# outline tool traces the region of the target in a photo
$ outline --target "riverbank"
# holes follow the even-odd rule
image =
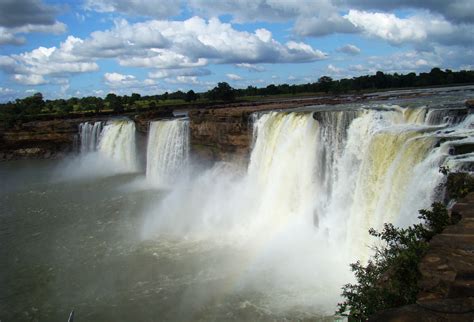
[[[378,101],[389,101],[409,99],[433,95],[441,91],[447,92],[465,89],[467,87],[451,87],[449,88],[438,88],[379,92],[360,95],[350,95],[327,97],[309,97],[249,102],[238,102],[223,104],[177,106],[168,106],[162,109],[137,112],[128,112],[120,114],[107,112],[65,116],[41,115],[35,119],[22,122],[18,122],[7,128],[0,128],[0,160],[33,159],[59,159],[74,151],[77,138],[79,123],[105,121],[112,118],[126,117],[135,121],[139,138],[138,145],[144,145],[150,121],[174,117],[176,115],[187,115],[190,120],[190,134],[191,152],[197,158],[204,161],[210,161],[244,159],[248,158],[251,141],[251,116],[254,112],[298,108],[307,106],[332,105]]]

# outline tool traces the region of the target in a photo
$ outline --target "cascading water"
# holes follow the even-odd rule
[[[162,234],[184,236],[186,240],[214,240],[237,248],[236,253],[246,253],[234,266],[239,276],[239,285],[252,285],[262,292],[285,294],[284,299],[274,299],[277,308],[305,303],[309,305],[320,304],[319,312],[331,313],[339,298],[339,287],[352,279],[347,264],[356,260],[365,260],[371,254],[368,229],[372,227],[378,229],[387,221],[404,227],[417,221],[418,210],[427,207],[441,195],[438,188],[444,179],[438,168],[443,162],[461,164],[459,156],[449,156],[450,147],[474,135],[471,116],[458,125],[449,125],[440,118],[435,123],[430,108],[404,108],[393,106],[358,106],[347,109],[291,112],[271,112],[258,115],[254,120],[254,141],[249,164],[246,172],[234,170],[226,164],[220,163],[184,185],[177,185],[153,210],[144,227],[145,239],[157,233]],[[443,115],[452,115],[460,112],[445,111]],[[451,138],[439,144],[440,138],[446,136]],[[461,118],[450,120],[456,124]]]
[[[146,177],[154,184],[167,186],[176,181],[176,178],[186,171],[189,159],[189,124],[188,120],[176,119],[178,120],[156,121],[150,123],[150,128],[147,147],[147,156]]]
[[[139,171],[139,164],[136,151],[135,122],[128,120],[110,120],[105,125],[101,122],[90,123],[86,122],[80,124],[78,139],[81,153],[73,158],[65,160],[58,168],[58,176],[61,180],[66,179],[77,179],[108,176],[120,173],[131,173]]]
[[[99,158],[104,162],[110,162],[110,166],[114,166],[118,170],[126,172],[133,172],[137,171],[139,167],[137,158],[135,136],[135,123],[127,120],[113,120],[115,121],[110,121],[104,126],[97,150]]]
[[[103,126],[102,122],[98,121],[93,123],[85,122],[79,125],[80,149],[81,153],[85,153],[95,151],[97,150],[100,136]]]

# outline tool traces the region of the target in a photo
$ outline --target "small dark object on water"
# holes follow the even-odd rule
[[[74,320],[74,311],[73,309],[70,313],[68,320],[68,322],[73,322]]]

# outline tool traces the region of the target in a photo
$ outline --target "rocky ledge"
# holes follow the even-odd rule
[[[474,192],[470,194],[455,204],[451,210],[451,216],[460,220],[457,224],[449,226],[440,234],[431,239],[429,249],[419,265],[421,276],[420,286],[421,290],[417,298],[417,303],[399,308],[384,311],[372,317],[369,321],[437,321],[454,321],[458,322],[465,321],[474,322]]]
[[[198,160],[205,161],[234,161],[243,163],[247,162],[249,156],[252,140],[252,130],[251,117],[253,113],[274,110],[278,110],[302,107],[312,105],[331,105],[340,104],[348,101],[348,98],[311,98],[309,99],[290,100],[275,102],[251,103],[233,104],[221,107],[218,106],[211,109],[190,110],[188,113],[190,121],[191,145],[191,152]]]

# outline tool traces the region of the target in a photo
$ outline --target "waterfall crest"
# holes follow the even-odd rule
[[[126,120],[114,120],[108,122],[103,128],[97,151],[101,162],[111,162],[111,166],[117,167],[117,170],[128,172],[133,172],[138,171],[138,163],[136,151],[135,124],[134,122]]]
[[[150,123],[150,127],[147,146],[147,160],[146,173],[147,179],[151,180],[154,184],[163,185],[167,186],[173,183],[176,177],[180,175],[182,171],[185,171],[188,163],[189,155],[189,120],[170,120],[168,121],[156,121]]]
[[[97,150],[100,136],[103,126],[102,122],[98,121],[93,123],[85,122],[80,124],[79,127],[80,149],[80,153],[86,153],[91,152]]]

